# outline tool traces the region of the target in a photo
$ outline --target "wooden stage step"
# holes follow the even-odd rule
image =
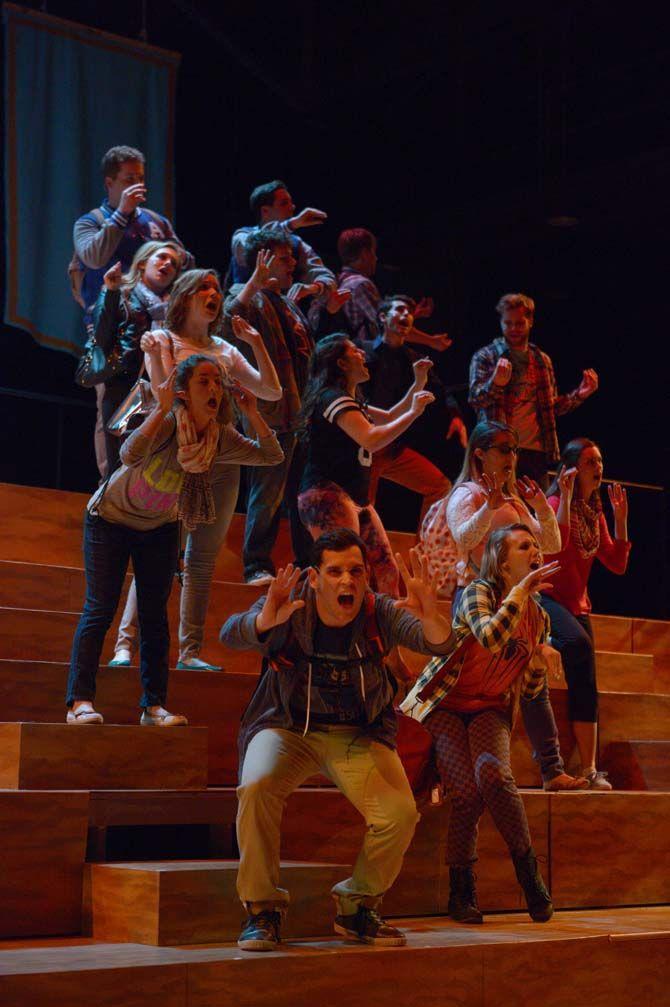
[[[90,864],[87,869],[89,891],[86,901],[84,931],[96,939],[115,942],[124,941],[162,946],[215,943],[236,940],[245,914],[236,892],[237,861],[207,860],[143,863]],[[287,937],[318,937],[332,932],[333,902],[330,890],[334,884],[348,877],[351,868],[345,864],[312,862],[283,862],[281,870],[282,883],[291,893],[291,912],[285,927]]]
[[[236,741],[240,717],[255,687],[256,675],[247,673],[186,672],[173,670],[170,675],[168,707],[186,715],[192,727],[208,727],[208,782],[210,786],[227,786],[235,784],[237,777],[237,754]],[[64,694],[68,667],[61,662],[0,660],[0,699],[6,720],[52,723],[65,718]],[[600,751],[612,742],[629,740],[670,741],[670,696],[627,693],[603,693],[600,697]],[[137,705],[140,688],[137,669],[101,668],[98,675],[96,704],[108,724],[136,725],[139,714]],[[513,768],[519,786],[537,786],[541,781],[519,718],[513,736]],[[567,761],[574,747],[574,739],[567,717],[567,692],[563,689],[551,689],[551,698],[558,725],[562,751]]]
[[[79,616],[77,611],[56,611],[15,607],[0,607],[0,652],[6,659],[68,661]],[[655,668],[653,655],[596,651],[599,691],[655,692],[670,694],[670,673]],[[254,599],[239,601],[236,596],[238,587],[245,587],[247,595],[253,590],[241,585],[226,585],[234,590],[226,592],[218,582],[207,616],[203,657],[231,672],[259,672],[261,658],[250,652],[232,651],[217,639],[221,626],[231,613],[243,610]],[[171,662],[174,666],[178,658],[178,585],[170,598],[169,611],[171,634]],[[107,635],[101,661],[106,665],[113,656],[120,611]],[[419,673],[428,658],[402,649],[405,660],[414,673]],[[563,679],[560,686],[567,687]]]
[[[521,790],[534,848],[543,862],[542,871],[557,906],[575,908],[670,902],[670,793],[574,793],[550,794],[537,790]],[[362,818],[341,793],[333,788],[307,788],[300,789],[289,798],[283,820],[281,855],[286,860],[354,864],[366,830]],[[399,877],[383,902],[387,915],[426,915],[446,912],[449,888],[448,866],[443,862],[451,807],[448,801],[438,807],[425,807]],[[523,900],[505,844],[487,811],[481,819],[477,870],[480,904],[486,911],[515,910],[523,908]],[[161,806],[161,795],[147,795],[146,814],[142,812],[142,796],[124,811],[122,794],[91,795],[91,823],[102,829],[113,823],[139,826],[156,821],[180,822],[179,803]],[[211,819],[219,829],[235,820],[236,804],[233,788],[210,792],[209,806],[185,807],[184,821]]]
[[[426,1003],[447,1007],[565,1007],[587,1003],[600,1007],[638,1007],[665,1004],[670,977],[670,909],[659,908],[558,912],[548,924],[532,924],[526,914],[488,916],[483,927],[462,927],[445,918],[398,920],[408,937],[407,948],[378,948],[343,943],[340,939],[287,941],[275,952],[263,954],[242,953],[236,946],[160,948],[137,944],[114,944],[85,940],[74,942],[14,942],[0,945],[0,999],[5,1007],[205,1007],[234,1004],[238,1007],[294,1007],[311,1001],[329,1007],[342,1001],[354,1007],[388,1007],[389,1002],[408,1007],[425,1007]]]
[[[0,525],[3,529],[3,540],[0,544],[0,559],[76,567],[81,565],[83,520],[89,495],[64,491],[0,483]],[[233,518],[226,542],[218,557],[215,572],[216,579],[241,581],[242,577],[242,564],[241,560],[245,515],[236,513]],[[273,556],[274,562],[281,566],[291,559],[287,520],[282,519],[280,532]],[[393,549],[406,553],[414,543],[416,536],[401,532],[389,532]]]
[[[202,728],[193,727],[165,729],[151,727],[94,725],[85,726],[43,723],[0,723],[0,787],[6,789],[37,790],[84,790],[117,788],[132,789],[145,786],[148,778],[154,786],[176,790],[201,789],[206,786],[207,766],[207,732]]]
[[[630,740],[609,743],[602,752],[600,764],[608,773],[614,788],[654,791],[670,791],[670,741],[648,741]]]
[[[0,559],[0,606],[61,611],[81,611],[85,589],[85,578],[80,554],[73,565],[64,566],[45,563]],[[670,622],[595,614],[591,614],[597,648],[607,652],[652,654],[659,658],[670,658]],[[211,598],[213,606],[223,614],[249,607],[263,592],[261,588],[226,579],[213,581]],[[176,588],[170,603],[178,607]],[[440,603],[445,613],[450,609],[449,603]]]
[[[81,929],[82,884],[89,812],[89,794],[82,792],[8,792],[0,789],[0,848],[2,859],[0,874],[0,937],[42,935],[79,934]],[[0,992],[0,1004],[4,1002]]]

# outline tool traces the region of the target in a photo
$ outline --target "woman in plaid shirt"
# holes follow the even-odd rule
[[[542,554],[536,540],[526,524],[516,523],[492,531],[484,550],[480,576],[465,589],[453,622],[455,645],[450,656],[431,659],[401,707],[402,712],[424,723],[434,740],[439,771],[452,803],[447,842],[447,859],[450,866],[449,914],[459,922],[482,923],[482,916],[477,904],[472,865],[476,859],[478,821],[486,807],[508,846],[533,921],[546,922],[554,911],[532,848],[525,810],[509,765],[511,727],[520,698],[530,699],[544,688],[547,668],[560,669],[559,656],[546,642],[550,623],[533,595],[549,588],[549,577],[559,569],[557,562],[542,566]]]

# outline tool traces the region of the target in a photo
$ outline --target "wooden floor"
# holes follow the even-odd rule
[[[270,955],[243,953],[232,942],[242,915],[235,896],[236,729],[258,675],[258,659],[225,650],[215,637],[227,614],[247,608],[260,591],[240,583],[242,517],[237,515],[217,565],[203,656],[225,664],[225,673],[170,672],[170,706],[188,716],[191,727],[177,736],[138,726],[138,669],[99,669],[97,704],[106,717],[105,728],[66,728],[63,697],[71,639],[83,601],[81,527],[85,495],[0,485],[0,710],[0,851],[0,1007],[229,1007],[294,1007],[308,1003],[376,1007],[430,1005],[601,1007],[670,1005],[670,622],[594,615],[600,707],[600,762],[617,788],[613,793],[544,794],[520,723],[513,736],[513,762],[535,847],[557,912],[548,925],[529,921],[506,849],[488,814],[481,818],[477,875],[485,926],[465,928],[445,919],[449,888],[444,854],[450,807],[425,808],[399,878],[385,899],[384,912],[408,933],[408,947],[388,950],[346,943],[332,935],[331,885],[350,870],[364,835],[364,821],[341,794],[317,776],[288,799],[282,836],[282,855],[294,902],[281,947]],[[563,681],[551,690],[563,754],[569,760],[574,748]],[[179,597],[175,588],[169,605],[173,639],[176,635]],[[286,529],[281,530],[276,559],[281,563],[288,555]],[[413,536],[392,535],[394,547],[406,552]],[[103,654],[112,654],[114,627]]]
[[[273,953],[243,953],[235,945],[159,948],[136,944],[103,944],[93,941],[0,942],[0,1001],[4,1007],[130,1007],[159,1004],[169,1007],[291,1007],[314,1002],[326,1007],[344,1002],[354,1007],[388,1007],[390,1001],[405,1007],[427,1004],[466,1007],[570,1007],[587,1003],[591,1007],[637,1007],[666,1004],[670,980],[670,911],[669,907],[557,913],[548,924],[533,924],[525,914],[489,916],[482,927],[463,927],[443,918],[399,920],[409,940],[406,948],[374,948],[344,943],[338,938],[289,941]]]

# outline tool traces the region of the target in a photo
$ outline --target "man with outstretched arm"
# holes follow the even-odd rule
[[[295,789],[316,773],[327,775],[363,816],[368,830],[351,876],[331,889],[337,905],[335,932],[367,944],[399,946],[406,943],[405,934],[385,922],[379,913],[382,897],[396,879],[419,817],[414,799],[396,749],[395,681],[385,666],[384,657],[398,644],[421,653],[441,655],[449,652],[450,622],[438,612],[436,592],[424,562],[411,550],[411,573],[398,555],[407,594],[398,601],[368,588],[365,544],[350,529],[335,529],[318,537],[313,546],[312,565],[306,574],[291,566],[279,571],[266,594],[245,613],[233,615],[221,629],[221,640],[231,648],[256,650],[265,657],[260,682],[242,718],[239,737],[240,759],[237,830],[240,859],[237,889],[248,915],[237,944],[246,951],[275,950],[290,894],[279,886],[281,821],[286,800]]]

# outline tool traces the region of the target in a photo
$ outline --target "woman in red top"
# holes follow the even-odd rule
[[[593,632],[589,615],[591,608],[587,587],[593,561],[596,557],[613,573],[622,574],[626,571],[630,549],[627,528],[628,506],[626,492],[617,482],[607,487],[614,516],[614,541],[610,536],[600,496],[603,472],[602,456],[596,444],[587,438],[576,438],[564,448],[556,479],[548,491],[549,504],[557,511],[559,503],[558,480],[564,470],[577,468],[570,510],[570,529],[563,539],[567,544],[555,558],[560,561],[560,570],[552,579],[552,587],[543,594],[542,603],[550,617],[552,643],[561,653],[568,689],[568,709],[581,759],[583,776],[588,779],[592,790],[612,790],[605,774],[596,770],[597,721],[598,706]]]

